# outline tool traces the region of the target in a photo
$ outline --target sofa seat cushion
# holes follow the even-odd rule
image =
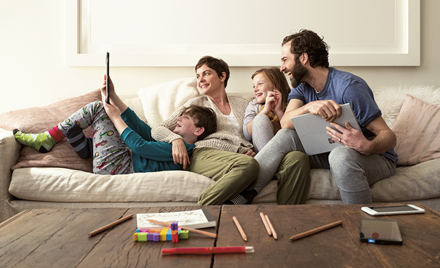
[[[378,182],[370,186],[372,197],[374,202],[394,202],[431,199],[440,197],[440,159],[435,159],[411,166],[399,166],[395,175]],[[313,199],[316,200],[341,200],[340,194],[336,183],[333,178],[330,170],[322,169],[312,169],[310,173],[310,188],[308,193],[307,200]],[[273,179],[254,199],[253,203],[276,203],[277,181]]]
[[[61,168],[24,168],[14,170],[10,186],[8,191],[15,197],[27,200],[54,202],[173,202],[197,202],[200,194],[214,182],[207,177],[186,171],[169,171],[149,173],[141,173],[125,175],[97,175],[81,171]]]
[[[394,176],[382,180],[371,186],[373,201],[394,202],[413,200],[421,200],[435,198],[440,198],[440,159],[434,159],[411,166],[399,166]]]

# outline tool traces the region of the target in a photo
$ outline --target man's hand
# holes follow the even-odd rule
[[[327,134],[331,136],[334,141],[346,146],[354,149],[362,154],[368,155],[370,153],[366,150],[369,146],[370,141],[366,139],[361,130],[356,129],[351,126],[347,121],[345,125],[346,128],[344,128],[339,125],[335,123],[330,123],[331,126],[335,128],[342,133],[342,134],[330,127],[327,127]]]
[[[173,160],[175,164],[181,164],[183,165],[183,169],[186,170],[187,164],[190,164],[190,160],[184,143],[182,139],[177,139],[172,141],[172,150]]]
[[[245,153],[243,154],[253,157],[255,157],[256,153],[252,150],[249,150]]]
[[[312,114],[319,115],[326,121],[333,122],[335,119],[340,117],[341,113],[341,108],[339,104],[338,104],[333,100],[318,100],[320,101],[316,101],[310,102],[305,105],[308,112]]]

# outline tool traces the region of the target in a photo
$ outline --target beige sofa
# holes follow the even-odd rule
[[[24,209],[41,208],[83,208],[169,206],[179,206],[196,205],[199,196],[212,182],[209,178],[186,171],[176,171],[112,176],[96,175],[81,170],[77,167],[69,168],[59,158],[56,167],[45,167],[53,165],[44,157],[44,163],[38,162],[33,166],[33,162],[22,155],[25,151],[15,140],[10,129],[19,123],[15,121],[0,129],[0,203],[0,222]],[[398,167],[396,175],[378,182],[371,186],[373,201],[377,203],[402,202],[409,203],[422,203],[440,212],[440,158],[413,165]],[[153,125],[161,122],[188,99],[200,94],[196,87],[195,78],[185,78],[141,89],[138,96],[124,98],[127,104],[141,117]],[[432,104],[440,105],[440,91],[431,87],[397,88],[375,89],[376,100],[382,110],[387,124],[393,126],[400,111],[406,93],[412,94],[417,98]],[[312,204],[341,203],[339,192],[330,171],[318,169],[310,171],[311,185],[307,202]],[[276,204],[277,182],[272,180],[253,201],[257,204]],[[239,95],[250,100],[253,96],[249,88],[249,92],[237,93],[230,93],[230,95]],[[0,125],[8,120],[12,113],[0,116]],[[404,142],[400,141],[400,146],[404,146]]]

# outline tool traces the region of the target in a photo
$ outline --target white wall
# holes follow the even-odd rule
[[[67,67],[65,61],[65,31],[66,27],[65,10],[65,1],[55,0],[0,0],[0,7],[0,112],[50,104],[52,99],[83,94],[100,86],[105,69],[94,67]],[[352,72],[364,78],[372,88],[395,85],[433,85],[440,88],[440,34],[437,29],[440,24],[440,18],[437,13],[440,8],[440,0],[421,0],[421,67],[349,67],[340,69]],[[111,69],[111,75],[118,92],[125,95],[137,94],[138,88],[182,77],[194,76],[194,68],[140,68],[116,67]],[[259,66],[242,68],[231,68],[231,77],[228,86],[228,92],[251,90],[251,83],[250,76]],[[294,14],[293,11],[283,13],[287,15]],[[280,41],[284,36],[280,36]]]

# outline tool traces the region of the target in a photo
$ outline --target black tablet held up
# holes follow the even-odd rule
[[[360,230],[360,241],[363,242],[379,244],[387,244],[402,245],[402,239],[399,226],[396,220],[388,220],[366,219],[361,219]]]
[[[106,102],[109,103],[110,103],[109,88],[109,60],[110,56],[109,52],[107,52],[106,57]]]

